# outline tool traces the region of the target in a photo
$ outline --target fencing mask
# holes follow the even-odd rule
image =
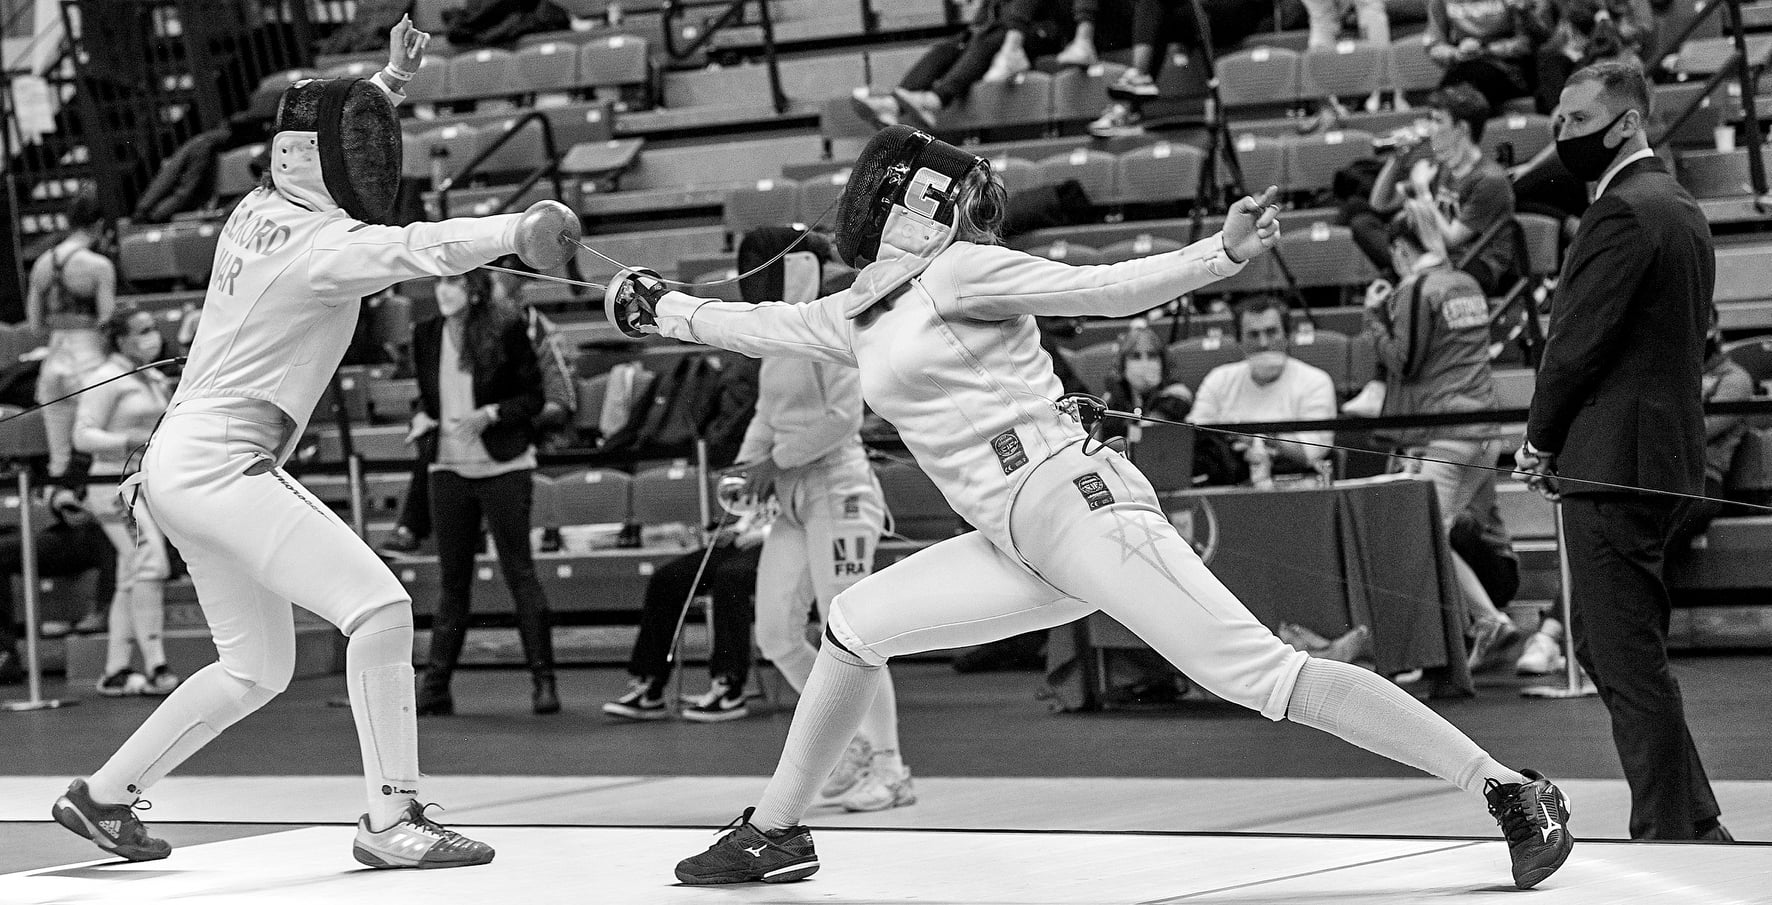
[[[334,203],[355,219],[373,223],[387,223],[393,212],[399,189],[402,167],[402,136],[394,106],[381,89],[365,79],[307,79],[286,88],[279,105],[273,133],[272,178],[279,189],[302,203],[323,208],[326,201]]]
[[[836,229],[836,250],[843,261],[861,269],[844,312],[852,318],[924,270],[934,258],[952,242],[960,214],[958,202],[963,181],[974,169],[990,170],[987,161],[901,123],[877,132],[861,153],[839,200]]]
[[[746,233],[740,243],[737,258],[739,272],[751,274],[740,280],[741,297],[745,302],[758,303],[767,301],[804,302],[818,297],[823,275],[823,262],[828,259],[830,246],[822,236],[787,227],[760,227]],[[779,260],[755,273],[750,272],[790,246],[794,248]]]

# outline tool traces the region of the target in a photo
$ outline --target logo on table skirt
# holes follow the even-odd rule
[[[864,577],[871,572],[871,552],[868,547],[869,541],[868,536],[859,535],[850,537],[834,537],[832,543],[832,560],[834,577],[840,580]]]
[[[1002,466],[1004,474],[1010,474],[1027,463],[1028,459],[1023,446],[1014,430],[1010,429],[992,439],[991,445]]]
[[[1113,504],[1115,499],[1110,490],[1098,473],[1091,472],[1074,479],[1074,483],[1092,511]]]
[[[1203,496],[1183,495],[1166,501],[1167,519],[1205,564],[1210,565],[1215,555],[1218,542],[1218,529],[1215,512],[1208,498]]]

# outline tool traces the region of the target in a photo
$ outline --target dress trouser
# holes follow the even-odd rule
[[[709,660],[709,675],[729,678],[733,690],[745,686],[751,662],[752,596],[755,588],[761,545],[742,549],[731,543],[717,547],[709,558],[701,581],[693,591],[712,595],[712,650]],[[659,567],[648,581],[638,636],[627,667],[631,675],[661,683],[671,674],[672,666],[667,661],[673,636],[705,552],[698,548]]]
[[[441,591],[433,622],[426,681],[428,687],[444,688],[458,660],[468,626],[475,562],[482,519],[492,535],[504,580],[513,601],[520,639],[528,667],[534,675],[552,675],[554,662],[551,639],[552,617],[547,599],[536,573],[529,539],[533,498],[533,469],[524,469],[486,478],[465,478],[451,471],[433,471],[430,475],[432,514],[439,560]]]
[[[1671,604],[1662,573],[1667,542],[1685,501],[1622,493],[1565,495],[1562,503],[1572,585],[1571,627],[1577,659],[1592,678],[1611,717],[1615,744],[1631,790],[1630,836],[1635,839],[1691,839],[1714,824],[1720,812],[1686,722],[1680,688],[1668,661],[1667,644]]]

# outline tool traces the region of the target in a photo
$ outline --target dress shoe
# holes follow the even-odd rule
[[[533,712],[538,715],[548,715],[560,712],[561,706],[557,693],[555,677],[551,674],[538,674],[533,676],[533,687],[532,702]]]

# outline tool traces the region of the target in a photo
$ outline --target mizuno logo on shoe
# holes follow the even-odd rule
[[[768,846],[758,846],[753,848],[749,847],[743,849],[754,858],[758,858],[767,847]]]
[[[1543,798],[1539,798],[1538,804],[1544,820],[1544,826],[1540,828],[1543,840],[1549,842],[1554,832],[1559,832],[1563,830],[1562,824],[1556,821],[1549,807]]]

